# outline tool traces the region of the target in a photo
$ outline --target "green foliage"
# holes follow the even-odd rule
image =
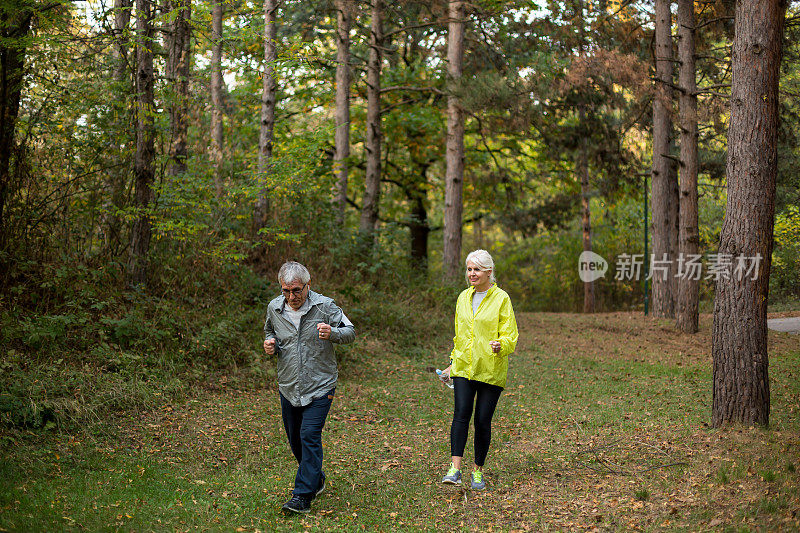
[[[774,248],[772,260],[772,271],[770,277],[770,293],[778,297],[800,297],[800,276],[798,276],[798,270],[800,263],[800,205],[787,206],[786,210],[776,215],[774,230]]]
[[[134,405],[146,403],[148,383],[172,374],[194,384],[207,372],[240,372],[242,380],[263,378],[265,366],[259,344],[263,306],[277,293],[273,273],[285,259],[294,258],[310,265],[316,288],[335,297],[367,335],[384,335],[414,357],[444,348],[437,332],[450,331],[451,306],[461,286],[442,286],[439,282],[447,99],[449,89],[461,97],[466,114],[465,251],[479,246],[494,252],[501,286],[510,290],[518,310],[579,310],[583,292],[575,261],[582,250],[575,159],[586,147],[589,163],[594,250],[609,261],[610,272],[596,284],[598,310],[638,309],[643,296],[641,283],[613,279],[615,257],[643,252],[640,176],[648,170],[647,113],[650,98],[646,15],[627,5],[623,13],[608,13],[606,4],[554,4],[533,10],[527,2],[494,0],[470,6],[464,76],[459,84],[448,83],[442,49],[444,4],[397,3],[387,12],[382,96],[382,220],[373,242],[364,242],[357,234],[363,188],[367,30],[362,17],[354,17],[349,199],[343,226],[339,224],[332,203],[334,17],[329,3],[283,2],[278,12],[278,60],[274,63],[278,88],[273,155],[265,172],[258,172],[264,17],[260,4],[228,4],[224,40],[224,161],[219,169],[209,156],[210,4],[200,3],[194,8],[187,172],[172,175],[170,162],[171,126],[168,111],[178,95],[165,73],[164,28],[176,12],[158,11],[156,107],[149,112],[156,123],[155,201],[144,213],[133,207],[136,106],[131,66],[136,53],[133,26],[113,31],[114,12],[94,5],[90,13],[70,3],[37,14],[31,35],[7,43],[26,48],[25,85],[1,229],[8,247],[0,252],[0,342],[29,360],[15,377],[31,386],[14,392],[8,413],[44,405],[63,420],[63,406],[86,373],[87,386],[102,399],[112,386],[136,388]],[[772,293],[777,299],[798,296],[797,162],[794,101],[783,102]],[[712,99],[705,102],[700,216],[702,251],[714,250],[724,212],[724,116]],[[130,251],[130,223],[142,214],[152,223],[147,286],[131,292],[121,288]],[[252,228],[253,204],[265,190],[270,202],[269,223],[255,235]],[[72,388],[42,388],[23,377],[53,372]],[[726,50],[727,36],[709,28],[703,51]],[[705,80],[726,82],[726,69],[711,61],[701,67]],[[796,63],[786,62],[784,91],[794,91],[797,81]],[[429,240],[422,250],[409,246],[412,235]],[[13,415],[19,425],[40,415]],[[124,396],[99,405],[126,405]],[[797,53],[796,45],[787,45],[787,58]]]
[[[13,427],[39,430],[43,429],[48,430],[55,427],[55,414],[52,408],[28,401],[20,397],[7,392],[0,393],[0,426]]]
[[[523,310],[548,311],[580,311],[583,305],[583,283],[578,274],[578,259],[582,251],[581,228],[578,220],[572,220],[564,229],[542,230],[522,246],[508,246],[498,249],[497,258],[499,283],[515,297],[515,306]],[[623,254],[644,254],[642,208],[634,199],[624,199],[612,206],[601,201],[592,201],[593,250],[608,261],[608,272],[595,283],[597,309],[604,310],[641,308],[643,300],[643,281],[646,267],[642,266],[638,280],[616,280],[616,259]]]
[[[58,424],[78,422],[102,415],[112,409],[141,407],[184,394],[188,387],[223,369],[248,380],[250,366],[261,363],[258,341],[263,310],[258,304],[263,292],[263,283],[247,269],[206,262],[203,269],[190,273],[178,268],[181,262],[161,263],[162,297],[119,290],[107,277],[107,272],[82,266],[75,268],[45,265],[24,265],[15,272],[16,286],[25,290],[11,291],[3,300],[8,304],[0,315],[0,342],[7,348],[0,388],[4,395],[3,424],[44,428],[49,421]],[[264,370],[253,367],[252,379],[260,379]],[[199,265],[207,255],[195,256],[194,264]]]

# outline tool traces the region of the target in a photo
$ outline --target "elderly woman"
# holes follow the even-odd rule
[[[474,464],[471,479],[471,489],[482,490],[487,486],[481,474],[491,441],[491,421],[501,393],[506,384],[509,355],[514,352],[518,338],[518,330],[512,305],[508,294],[496,285],[493,260],[490,254],[484,250],[475,250],[466,257],[466,280],[470,286],[459,295],[456,305],[454,346],[450,358],[451,364],[442,373],[445,380],[452,379],[454,386],[454,413],[451,428],[451,465],[441,483],[461,484],[461,464],[474,407]]]

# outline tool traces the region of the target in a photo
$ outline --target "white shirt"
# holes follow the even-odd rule
[[[286,304],[283,311],[285,316],[294,324],[295,328],[299,331],[300,323],[302,316],[306,314],[310,309],[310,305],[308,297],[301,307],[297,310],[292,309],[290,305]]]
[[[476,314],[477,311],[481,302],[484,298],[488,292],[488,288],[486,291],[480,292],[476,291],[473,295],[472,301],[473,315]]]

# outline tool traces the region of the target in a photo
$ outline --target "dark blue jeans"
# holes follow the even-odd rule
[[[280,394],[283,422],[292,452],[299,464],[295,479],[294,495],[313,499],[321,484],[322,474],[323,449],[322,444],[322,432],[335,392],[335,388],[303,407],[296,407]]]

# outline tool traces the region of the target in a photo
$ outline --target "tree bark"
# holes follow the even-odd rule
[[[410,225],[411,249],[411,255],[412,267],[426,271],[428,262],[428,242],[430,231],[427,210],[425,205],[424,192],[419,192],[412,200],[412,208]]]
[[[682,90],[679,97],[680,121],[680,199],[679,260],[685,261],[692,256],[697,256],[699,249],[698,206],[698,131],[695,53],[695,23],[694,0],[678,0],[677,24],[678,28],[679,83]],[[699,279],[695,279],[684,269],[678,280],[676,319],[676,328],[685,333],[694,333],[698,331],[699,319]]]
[[[258,170],[260,181],[265,181],[272,161],[275,117],[276,96],[277,86],[276,81],[275,66],[277,59],[277,33],[275,20],[278,4],[277,0],[264,0],[264,60],[265,64],[262,82],[262,89],[260,119]],[[257,231],[267,226],[270,211],[269,190],[265,185],[261,190],[255,206],[254,219],[254,229]]]
[[[219,0],[214,3],[212,9],[212,22],[211,37],[212,41],[211,76],[211,88],[212,112],[211,119],[211,154],[214,165],[214,184],[216,193],[219,198],[223,193],[222,180],[223,148],[223,121],[222,98],[222,88],[223,84],[221,63],[223,43],[223,27],[224,7],[223,2]]]
[[[186,160],[188,156],[187,142],[188,134],[188,116],[191,45],[191,0],[171,0],[170,9],[175,11],[175,17],[169,28],[167,67],[167,76],[173,88],[173,100],[170,105],[170,121],[171,133],[170,156],[170,175],[177,175],[184,174],[187,170]]]
[[[482,223],[482,219],[477,216],[472,225],[473,231],[473,236],[472,236],[475,249],[484,249],[484,235]]]
[[[128,56],[127,50],[128,42],[123,35],[130,24],[132,0],[114,0],[114,30],[115,36],[113,52],[115,76],[117,80],[120,80],[126,75],[128,68],[127,64]]]
[[[371,242],[378,218],[380,194],[381,164],[381,111],[380,92],[383,37],[382,32],[383,0],[372,0],[372,17],[370,35],[370,50],[368,64],[367,87],[367,130],[365,143],[366,159],[365,192],[361,211],[360,230],[366,242]]]
[[[9,242],[5,207],[9,197],[13,192],[12,187],[11,164],[12,155],[15,149],[15,131],[24,80],[24,66],[26,51],[24,40],[29,34],[33,13],[28,10],[16,10],[13,6],[10,11],[6,8],[0,8],[0,59],[0,250],[5,250]]]
[[[576,170],[579,176],[581,187],[582,221],[582,237],[583,251],[592,252],[591,224],[590,217],[589,172],[587,139],[584,136],[579,150]],[[584,282],[584,300],[583,313],[594,313],[595,309],[595,304],[594,281]],[[586,119],[584,110],[582,107],[579,112],[581,124],[584,124]]]
[[[464,25],[464,9],[463,2],[459,0],[450,0],[449,7],[448,42],[447,52],[448,62],[448,79],[450,87],[447,99],[447,130],[446,153],[445,200],[443,240],[443,274],[445,281],[455,281],[461,276],[463,269],[461,261],[463,200],[464,146],[464,123],[463,114],[457,93],[462,74]]]
[[[154,180],[155,141],[154,108],[153,23],[153,12],[151,0],[136,0],[136,36],[137,42],[136,59],[137,126],[136,131],[136,150],[134,166],[135,180],[135,203],[138,213],[132,227],[130,253],[127,271],[127,282],[129,286],[145,285],[147,281],[148,265],[148,258],[151,236],[151,224],[149,212],[152,206],[153,195],[151,186]]]
[[[712,420],[714,428],[734,423],[768,425],[770,409],[767,342],[767,308],[772,246],[777,163],[779,76],[786,4],[780,0],[738,0],[736,4],[727,164],[728,194],[725,217],[721,231],[719,253],[734,256],[761,257],[756,276],[738,276],[733,271],[728,278],[720,277],[716,285],[712,339],[713,374],[713,397]]]
[[[337,58],[336,81],[336,119],[334,166],[334,172],[336,176],[337,188],[336,204],[337,208],[337,221],[340,227],[344,225],[345,210],[347,203],[348,173],[347,159],[350,154],[350,64],[350,34],[352,10],[349,0],[336,0],[335,5],[337,13]]]
[[[670,0],[655,0],[655,48],[654,52],[656,69],[655,97],[653,101],[653,143],[652,192],[653,252],[655,260],[659,262],[666,260],[663,271],[655,270],[652,279],[653,314],[657,317],[674,317],[674,270],[675,252],[677,247],[676,214],[678,207],[677,186],[670,158],[672,126],[671,118],[673,58],[672,49]]]
[[[579,107],[579,124],[584,133],[581,136],[576,169],[581,186],[582,222],[582,243],[584,252],[592,252],[592,247],[589,179],[588,127],[586,127],[586,105],[582,103]],[[579,22],[579,55],[578,60],[585,62],[586,39],[584,5],[582,0],[578,2],[580,15]],[[595,302],[594,281],[584,281],[584,300],[583,313],[591,313],[595,312]]]
[[[133,86],[127,48],[129,43],[125,35],[130,23],[132,0],[114,0],[114,45],[112,52],[114,66],[113,73],[116,84],[116,95],[111,101],[114,111],[114,155],[122,168],[109,170],[108,183],[110,193],[105,202],[104,216],[105,246],[115,256],[122,241],[122,222],[118,214],[125,206],[125,197],[130,175],[130,167],[125,156],[127,143],[136,142],[130,133],[133,120],[133,113],[129,105],[129,97],[133,91]]]

